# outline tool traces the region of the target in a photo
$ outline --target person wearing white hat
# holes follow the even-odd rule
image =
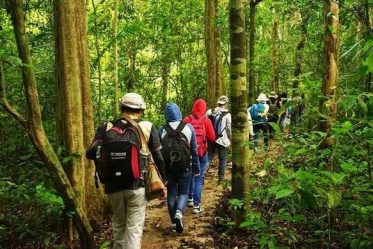
[[[268,110],[269,112],[269,106],[267,103],[268,99],[269,100],[265,94],[264,93],[260,93],[257,99],[257,103],[248,108],[248,113],[250,114],[251,120],[248,122],[252,121],[253,129],[254,137],[253,135],[254,141],[254,149],[256,149],[258,145],[259,134],[261,130],[262,131],[264,136],[264,143],[268,150],[269,146],[269,132],[267,120]]]
[[[214,110],[210,110],[205,114],[211,117],[216,135],[216,139],[214,143],[210,143],[208,147],[208,165],[210,165],[216,150],[218,154],[219,163],[218,174],[218,180],[220,184],[224,179],[225,171],[227,163],[227,154],[228,148],[231,144],[232,137],[231,124],[231,114],[229,113],[228,106],[229,100],[227,96],[223,95],[218,98],[217,102],[217,106]]]
[[[134,179],[131,177],[127,180],[114,181],[109,180],[105,183],[105,191],[112,207],[113,215],[112,221],[114,240],[114,249],[141,249],[141,241],[145,219],[146,204],[147,202],[142,174],[137,171],[140,176]],[[159,170],[163,179],[165,180],[165,168],[163,158],[161,152],[161,145],[156,128],[151,122],[141,120],[142,114],[146,108],[146,104],[142,96],[136,93],[126,93],[120,100],[121,114],[120,118],[111,122],[106,122],[97,129],[95,137],[86,155],[88,159],[97,160],[97,154],[100,149],[98,145],[101,140],[102,146],[109,137],[109,134],[124,134],[122,139],[127,140],[129,135],[125,136],[131,130],[137,130],[136,126],[131,124],[134,120],[138,125],[139,129],[142,129],[137,131],[143,133],[147,143],[148,148]],[[134,139],[141,148],[141,141],[136,135]],[[120,153],[125,155],[118,159],[126,158],[128,153]],[[116,168],[116,174],[123,172]],[[142,171],[142,166],[137,166],[141,173]],[[130,164],[133,165],[134,161],[130,158]],[[137,158],[142,157],[137,153]]]

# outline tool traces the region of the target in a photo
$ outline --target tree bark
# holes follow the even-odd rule
[[[215,106],[216,98],[216,94],[217,96],[216,90],[218,83],[218,71],[217,64],[218,66],[217,59],[218,61],[217,46],[216,21],[216,15],[215,0],[205,0],[205,43],[207,63],[207,102],[209,107]]]
[[[92,229],[85,214],[84,210],[80,204],[62,166],[45,133],[43,127],[37,89],[36,88],[35,76],[33,70],[30,51],[28,45],[24,23],[24,15],[22,9],[22,0],[13,0],[9,2],[9,8],[16,38],[18,52],[23,64],[22,69],[22,76],[28,110],[28,120],[25,119],[12,108],[7,101],[5,96],[4,77],[0,75],[1,87],[1,104],[24,128],[35,148],[41,157],[50,173],[54,184],[57,190],[63,199],[67,209],[72,212],[74,222],[78,230],[81,242],[81,248],[94,248],[94,242],[92,234]]]
[[[245,209],[250,207],[249,194],[249,174],[250,170],[249,165],[249,153],[248,146],[242,146],[246,141],[248,129],[247,124],[247,98],[246,75],[245,19],[242,1],[240,0],[230,0],[230,23],[231,65],[230,70],[232,110],[232,133],[233,137],[232,142],[232,159],[233,163],[232,180],[232,198],[240,200],[244,202]],[[244,209],[237,209],[234,214],[234,219],[236,225],[238,228],[244,217]]]
[[[292,96],[295,96],[300,93],[298,93],[298,89],[300,82],[300,77],[302,72],[303,52],[307,37],[307,25],[310,17],[309,13],[302,15],[302,20],[300,28],[301,28],[301,37],[298,43],[297,43],[295,55],[295,62],[294,79],[292,83]]]
[[[272,40],[271,59],[271,69],[272,75],[271,86],[271,90],[277,92],[275,93],[279,93],[279,78],[278,59],[278,42],[279,38],[278,31],[278,18],[276,13],[275,12],[274,20],[272,28]]]
[[[249,60],[247,74],[249,88],[248,95],[248,101],[250,105],[255,103],[256,97],[256,91],[255,70],[255,66],[254,62],[255,58],[255,40],[256,28],[255,24],[256,8],[257,4],[258,4],[263,0],[250,0],[249,3],[249,42],[248,46],[249,54]]]
[[[67,149],[67,156],[73,159],[65,165],[65,169],[74,188],[80,204],[88,213],[92,220],[101,220],[103,214],[104,204],[104,195],[102,191],[97,191],[94,184],[94,180],[93,176],[95,171],[93,163],[85,158],[85,150],[90,144],[94,133],[93,110],[90,83],[89,80],[88,57],[85,5],[83,0],[68,1],[64,0],[56,0],[55,5],[56,27],[56,66],[59,98],[60,102],[62,127],[61,145]]]
[[[119,88],[119,70],[118,63],[119,59],[118,52],[118,0],[114,0],[114,10],[113,31],[113,35],[115,40],[114,45],[114,85],[115,89],[114,98],[114,115],[115,117],[119,117],[120,112],[119,107],[119,97],[120,99],[119,93],[120,95]]]
[[[339,18],[339,7],[337,2],[333,0],[324,0],[324,14],[325,18],[324,37],[324,74],[322,88],[322,93],[323,97],[320,101],[319,107],[320,113],[324,114],[328,118],[320,118],[319,123],[319,130],[326,132],[330,135],[331,126],[336,116],[337,109],[335,100],[337,87],[338,78],[338,74],[339,42],[338,38]]]

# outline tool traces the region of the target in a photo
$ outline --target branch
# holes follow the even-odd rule
[[[5,78],[3,68],[3,63],[1,58],[0,60],[0,104],[5,110],[7,112],[11,115],[28,131],[27,120],[11,106],[6,97],[5,80]]]

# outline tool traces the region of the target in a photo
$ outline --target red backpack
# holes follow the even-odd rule
[[[189,118],[191,119],[190,123],[193,127],[195,132],[197,143],[197,149],[199,157],[201,157],[205,155],[207,151],[208,143],[207,145],[206,130],[204,123],[204,119],[207,117],[203,116],[202,118],[198,118],[198,116],[194,115],[190,115]]]

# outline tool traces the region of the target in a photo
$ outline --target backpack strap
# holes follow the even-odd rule
[[[164,126],[165,131],[166,129],[167,134],[171,133],[173,130],[171,126],[170,127],[169,123],[165,123],[167,124]]]
[[[129,123],[131,125],[136,128],[138,134],[140,138],[139,140],[141,141],[141,146],[140,150],[144,150],[145,152],[149,153],[149,151],[148,147],[144,133],[143,133],[141,128],[138,124],[137,122],[132,119],[128,117],[124,117],[123,119]]]
[[[181,134],[182,132],[182,131],[186,125],[187,124],[181,121],[176,129],[176,131],[180,132]]]

